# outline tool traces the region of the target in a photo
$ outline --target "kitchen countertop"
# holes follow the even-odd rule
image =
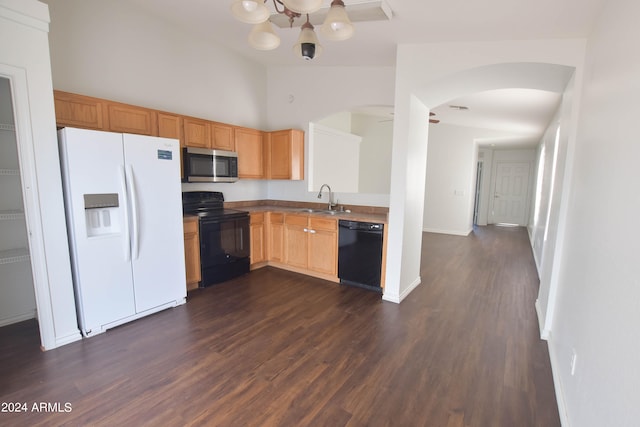
[[[336,211],[335,215],[327,213],[327,203],[318,203],[291,201],[273,200],[255,200],[253,201],[225,202],[224,207],[229,209],[242,210],[250,212],[273,212],[289,214],[293,214],[310,215],[319,217],[379,223],[388,224],[388,207],[383,207],[352,205],[341,205],[339,207],[352,212]],[[308,209],[316,212],[304,211]]]
[[[356,221],[380,223],[387,224],[387,214],[360,212],[348,212],[334,211],[336,214],[328,214],[325,209],[298,207],[287,207],[276,205],[256,205],[252,206],[232,207],[235,209],[244,210],[250,213],[259,212],[270,212],[296,214],[315,216],[323,218],[331,218]],[[313,212],[309,212],[304,209],[311,209],[316,210]]]

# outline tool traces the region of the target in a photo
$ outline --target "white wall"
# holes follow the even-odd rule
[[[217,121],[266,130],[266,68],[243,58],[212,42],[193,35],[186,30],[159,20],[137,8],[134,4],[121,0],[102,1],[98,0],[44,0],[49,3],[52,22],[50,36],[53,81],[55,89],[128,103]],[[267,198],[267,181],[245,181],[231,184],[183,184],[183,190],[207,189],[223,192],[227,200],[246,200]]]
[[[359,162],[362,137],[318,124],[310,123],[308,137],[309,168],[306,177],[309,183],[309,191],[314,192],[318,191],[323,184],[329,185],[333,192],[357,193],[359,186]],[[337,204],[335,196],[332,201]]]
[[[561,266],[561,255],[564,238],[564,228],[561,229],[561,222],[565,221],[569,202],[569,185],[571,165],[573,154],[569,149],[575,145],[575,134],[570,134],[569,130],[575,128],[574,124],[577,118],[575,103],[575,79],[571,79],[562,97],[560,105],[541,141],[536,158],[536,185],[540,185],[535,191],[531,213],[529,231],[532,248],[540,280],[539,294],[536,303],[541,336],[547,339],[553,324],[553,313],[559,285],[559,273]],[[543,155],[545,162],[540,162]],[[541,165],[544,170],[539,170]]]
[[[305,67],[271,67],[268,71],[268,122],[271,129],[288,128],[304,129],[307,134],[309,122],[315,122],[339,112],[350,111],[357,107],[368,105],[393,105],[394,91],[394,67]],[[292,182],[269,181],[268,186],[268,197],[272,199],[317,202],[316,193],[308,191],[308,182],[306,181]],[[339,193],[335,196],[343,205],[355,205],[389,206],[389,194]],[[305,149],[305,170],[309,169],[308,136],[306,136]]]
[[[571,185],[566,236],[563,249],[560,287],[549,345],[555,374],[559,379],[560,390],[555,389],[563,395],[569,425],[577,427],[621,426],[636,426],[640,417],[640,403],[638,392],[640,385],[640,327],[640,239],[635,228],[640,210],[640,193],[637,186],[640,181],[637,100],[640,95],[640,51],[636,48],[640,40],[640,29],[637,18],[640,14],[640,3],[634,0],[609,0],[601,13],[589,43]],[[574,350],[577,355],[575,375],[571,375],[569,362]]]
[[[418,45],[399,45],[396,72],[395,117],[389,226],[389,243],[393,249],[388,255],[385,298],[402,300],[419,282],[421,235],[418,230],[422,229],[426,154],[425,144],[429,138],[421,132],[414,132],[421,125],[412,122],[412,117],[424,123],[424,116],[415,115],[412,109],[427,110],[457,97],[485,90],[505,88],[526,88],[562,92],[575,67],[582,64],[584,52],[584,40],[563,39],[559,40],[542,40],[487,42],[441,43]],[[410,188],[408,184],[416,181],[424,183]]]
[[[81,338],[77,326],[66,231],[56,133],[48,39],[48,28],[49,16],[46,6],[36,1],[28,0],[0,0],[0,75],[11,79],[20,159],[21,175],[28,227],[31,233],[29,242],[36,293],[36,299],[42,344],[46,350]]]
[[[393,134],[393,121],[384,119],[378,116],[374,116],[365,114],[354,113],[352,117],[352,125],[351,132],[362,137],[359,166],[359,192],[364,193],[389,194],[390,189],[391,161],[391,154]]]
[[[427,150],[427,167],[425,188],[423,226],[424,231],[457,235],[467,235],[471,232],[473,225],[473,211],[475,199],[475,187],[478,149],[476,140],[486,138],[507,138],[516,136],[503,132],[492,130],[459,126],[442,123],[429,125],[429,142]],[[488,183],[491,176],[491,162],[484,164],[484,181]]]

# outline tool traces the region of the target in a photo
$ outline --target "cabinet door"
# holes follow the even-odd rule
[[[337,228],[337,220],[311,217],[309,223],[309,250],[308,269],[333,276],[337,276],[337,253],[338,249]]]
[[[59,91],[54,91],[54,96],[56,123],[58,127],[63,127],[67,126],[85,128],[99,130],[106,130],[106,125],[107,121],[105,104],[102,100]]]
[[[281,213],[269,213],[268,218],[269,236],[267,240],[269,245],[268,250],[268,257],[269,261],[284,262],[284,215]]]
[[[268,154],[268,179],[276,179],[301,180],[304,178],[304,131],[291,129],[289,130],[277,131],[269,133]]]
[[[214,149],[218,149],[230,151],[235,151],[234,132],[233,126],[216,123],[212,123],[212,146]]]
[[[210,123],[209,121],[194,118],[187,117],[183,118],[184,140],[184,145],[190,147],[211,148],[211,136]]]
[[[235,145],[238,156],[238,173],[240,178],[257,179],[265,179],[263,144],[263,133],[254,129],[242,128],[235,128]]]
[[[201,279],[200,260],[200,248],[197,219],[188,219],[184,221],[184,237],[185,259],[187,290],[196,289]]]
[[[109,119],[109,130],[113,132],[123,133],[140,134],[144,135],[157,136],[157,115],[155,111],[139,107],[116,103],[108,102],[107,107]]]
[[[264,213],[252,213],[250,216],[250,263],[253,265],[266,261],[265,250],[265,236],[264,217]]]
[[[158,112],[157,116],[158,130],[158,136],[163,137],[176,139],[180,140],[181,147],[184,146],[184,139],[182,135],[182,118],[178,115],[167,113],[162,112]]]
[[[291,266],[306,269],[308,265],[308,227],[307,225],[308,217],[300,215],[286,215],[285,220],[285,263]]]

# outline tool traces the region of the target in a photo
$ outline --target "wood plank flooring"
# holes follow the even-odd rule
[[[534,306],[538,281],[525,229],[482,227],[466,238],[424,233],[422,261],[422,284],[400,305],[383,302],[377,294],[271,268],[260,269],[236,280],[192,293],[187,304],[110,330],[106,333],[44,353],[40,351],[36,322],[25,322],[0,329],[0,402],[27,403],[27,413],[0,413],[0,425],[7,426],[143,426],[432,426],[437,427],[560,426],[546,343],[539,338]],[[49,403],[51,412],[32,411],[34,403]]]

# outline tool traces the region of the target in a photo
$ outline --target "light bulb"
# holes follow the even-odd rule
[[[256,1],[250,0],[243,0],[242,2],[242,6],[245,11],[250,12],[254,12],[257,8],[258,5]]]

